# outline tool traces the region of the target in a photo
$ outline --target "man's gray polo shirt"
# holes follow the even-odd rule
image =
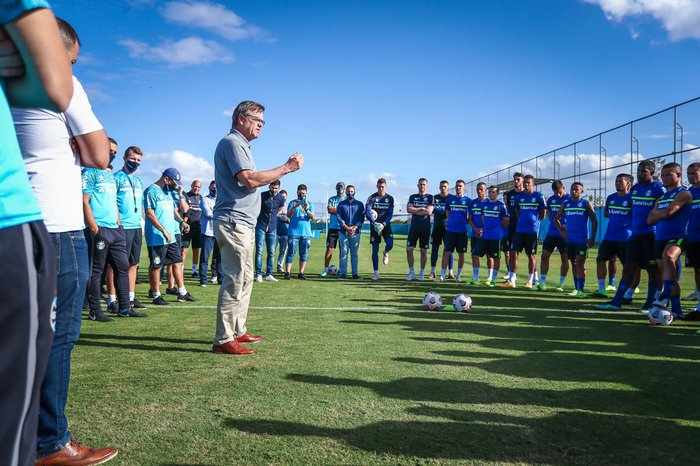
[[[217,195],[213,218],[222,221],[245,225],[252,229],[256,224],[257,217],[260,211],[260,195],[257,195],[257,188],[249,189],[235,177],[241,170],[256,170],[249,142],[240,132],[232,129],[230,133],[221,140],[217,146],[215,153],[215,179],[217,186]]]

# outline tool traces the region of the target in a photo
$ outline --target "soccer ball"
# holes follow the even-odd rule
[[[462,312],[470,312],[472,309],[472,301],[471,297],[465,294],[457,294],[453,299],[453,306],[455,311]]]
[[[370,210],[370,215],[372,219],[373,222],[376,221],[378,217],[378,213],[373,209]]]
[[[423,303],[426,309],[432,311],[437,311],[441,309],[443,305],[441,296],[437,292],[430,292],[426,293],[423,299]]]
[[[338,267],[334,265],[330,265],[328,268],[328,274],[331,275],[337,275],[338,271]]]
[[[666,326],[670,325],[673,321],[673,317],[672,313],[665,309],[661,308],[653,308],[648,315],[649,322],[653,325],[657,325]]]

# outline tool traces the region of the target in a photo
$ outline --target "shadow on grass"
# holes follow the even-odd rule
[[[207,343],[201,340],[194,340],[171,338],[167,338],[155,336],[106,335],[102,334],[91,334],[81,333],[80,338],[75,345],[126,349],[145,351],[176,352],[209,353],[209,350],[200,348],[189,348],[184,345],[195,344],[201,346]],[[138,342],[148,342],[153,344],[144,344]]]
[[[226,419],[223,426],[246,433],[268,436],[327,437],[368,452],[405,458],[443,459],[448,460],[543,463],[560,465],[569,464],[604,464],[633,462],[643,464],[691,464],[697,462],[698,446],[690,440],[697,437],[700,429],[684,426],[665,420],[574,412],[563,412],[544,417],[520,417],[489,413],[444,409],[412,408],[410,414],[448,419],[439,421],[412,420],[408,421],[380,421],[349,429],[322,427],[308,424],[262,419]],[[687,439],[687,448],[658,448],[658,436],[661,431],[666,439]],[[588,425],[596,428],[587,430]]]

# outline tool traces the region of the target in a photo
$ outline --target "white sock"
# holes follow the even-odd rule
[[[161,294],[159,291],[157,291],[153,293],[153,299],[155,299],[162,295]]]
[[[110,294],[108,296],[108,304],[112,304],[111,303],[116,301],[116,295]]]
[[[541,274],[540,277],[540,284],[545,285],[546,285],[547,275],[545,274]]]
[[[509,281],[513,283],[517,282],[516,281],[516,274],[512,272],[510,274]]]
[[[480,280],[479,279],[480,267],[473,267],[473,279],[476,281]]]
[[[532,283],[534,281],[534,277],[535,275],[536,274],[532,273],[528,275],[528,282]]]
[[[492,281],[492,277],[494,276],[494,270],[495,269],[489,268],[487,272],[487,279],[488,281]]]
[[[188,293],[187,292],[186,287],[183,286],[183,287],[178,288],[178,291],[180,295],[184,295]]]
[[[129,299],[130,301],[134,301],[135,297],[135,292],[131,291],[129,293]]]

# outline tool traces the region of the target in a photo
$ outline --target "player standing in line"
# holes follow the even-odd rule
[[[629,192],[632,182],[632,176],[624,173],[617,175],[615,182],[616,192],[606,198],[604,216],[609,219],[606,231],[603,240],[600,244],[596,261],[597,267],[598,290],[590,296],[594,297],[608,297],[606,286],[606,261],[613,261],[617,258],[624,263],[626,246],[630,236],[631,210],[632,200]]]
[[[654,245],[656,261],[661,265],[661,271],[663,279],[663,290],[653,304],[658,307],[667,307],[670,301],[673,318],[685,319],[681,306],[680,295],[681,291],[678,278],[677,262],[685,246],[686,229],[692,207],[693,197],[686,187],[682,185],[682,170],[680,165],[676,163],[668,163],[663,166],[661,173],[662,182],[667,191],[658,199],[657,204],[649,214],[646,222],[650,225],[657,225],[656,240]]]
[[[649,311],[657,294],[660,276],[658,267],[654,256],[655,226],[647,224],[648,215],[653,209],[658,198],[662,196],[665,190],[661,184],[653,179],[655,171],[655,162],[646,160],[639,163],[637,170],[637,183],[633,185],[630,192],[632,201],[631,218],[631,233],[625,253],[625,261],[623,267],[623,275],[613,299],[609,302],[595,306],[595,309],[619,311],[626,292],[634,281],[636,272],[641,268],[646,268],[649,280],[646,300],[641,310],[642,312]]]
[[[499,272],[500,264],[500,243],[503,235],[503,231],[508,225],[509,221],[507,209],[503,203],[498,199],[499,191],[497,186],[490,186],[488,189],[488,201],[482,206],[482,219],[483,231],[476,244],[472,249],[477,256],[482,257],[485,253],[487,257],[488,274],[485,286],[494,287]]]
[[[407,260],[409,268],[409,272],[406,281],[416,280],[414,268],[414,250],[416,245],[419,244],[420,250],[420,271],[418,279],[423,282],[425,268],[427,261],[427,250],[429,246],[430,238],[430,217],[434,208],[433,204],[434,202],[433,196],[427,193],[428,185],[427,179],[420,178],[417,185],[418,189],[418,193],[410,196],[407,205],[407,212],[412,215],[406,246]]]
[[[442,244],[446,229],[446,223],[447,219],[446,215],[445,206],[446,201],[449,194],[449,184],[447,180],[442,180],[439,185],[439,193],[433,196],[434,202],[433,217],[433,228],[431,236],[431,272],[428,278],[432,279],[436,278],[436,269],[438,258],[440,257],[439,253],[440,245]],[[450,255],[449,264],[449,278],[454,280],[453,267],[453,255]]]
[[[458,271],[455,280],[460,281],[464,260],[464,256],[467,246],[467,220],[471,199],[464,195],[465,181],[460,179],[455,183],[455,195],[448,196],[445,207],[447,216],[446,231],[444,238],[445,245],[442,262],[442,267],[441,274],[438,280],[441,282],[445,280],[445,276],[450,258],[451,254],[456,250],[458,254]]]
[[[510,254],[510,275],[508,281],[503,284],[502,288],[516,288],[516,276],[519,254],[524,249],[528,259],[528,280],[524,287],[531,290],[535,276],[537,244],[537,237],[541,221],[545,215],[546,205],[542,194],[534,190],[534,176],[526,175],[523,180],[523,191],[515,197],[515,210],[517,218],[516,232],[513,237]]]
[[[508,272],[504,278],[506,282],[510,280],[511,270],[510,271],[511,253],[511,249],[514,236],[516,232],[518,221],[515,200],[518,195],[523,192],[523,187],[524,175],[517,171],[513,176],[513,188],[505,193],[503,201],[507,208],[510,219],[506,236],[503,237],[502,242],[502,248]]]
[[[694,277],[696,289],[700,288],[700,163],[696,162],[689,165],[687,169],[688,180],[691,184],[689,191],[693,198],[687,229],[686,259],[685,266],[694,268]],[[688,314],[687,319],[700,317],[700,300],[695,307],[695,311]]]
[[[486,183],[480,181],[477,185],[477,198],[472,200],[469,207],[468,221],[471,228],[471,252],[473,271],[473,277],[468,284],[473,285],[479,285],[479,280],[480,265],[479,256],[475,252],[475,248],[477,241],[481,236],[483,232],[483,215],[482,208],[488,201],[486,198]]]
[[[571,187],[571,199],[567,200],[559,210],[554,219],[554,224],[566,242],[566,249],[567,255],[571,262],[574,278],[575,290],[571,292],[569,296],[581,298],[585,296],[583,291],[584,289],[586,272],[585,265],[588,249],[593,246],[597,229],[597,218],[594,210],[589,200],[582,198],[584,191],[584,185],[579,182],[574,182]],[[589,220],[591,224],[591,231],[589,236],[588,224]]]
[[[344,191],[345,189],[345,184],[340,180],[336,185],[336,195],[329,198],[327,205],[327,211],[329,215],[329,221],[326,242],[326,248],[324,265],[324,269],[320,276],[325,277],[328,275],[328,271],[334,250],[337,247],[339,239],[340,227],[336,214],[336,209],[338,204],[345,199]]]
[[[537,286],[537,290],[544,291],[547,289],[546,283],[549,266],[550,255],[557,249],[560,255],[561,261],[559,286],[558,284],[557,291],[563,291],[563,286],[569,269],[566,244],[566,240],[562,236],[555,224],[554,219],[564,203],[572,198],[566,191],[563,184],[559,179],[552,182],[552,190],[554,194],[547,199],[546,206],[546,211],[549,218],[549,226],[542,247],[542,252],[540,266],[540,282]],[[565,226],[566,217],[561,217],[560,222]]]
[[[380,242],[383,236],[385,243],[385,247],[383,253],[383,263],[386,265],[389,261],[389,253],[393,247],[393,235],[390,222],[393,216],[394,204],[394,198],[390,195],[386,193],[386,179],[380,178],[377,182],[377,192],[371,195],[368,199],[365,206],[365,216],[370,222],[370,242],[372,246],[372,260],[374,272],[372,280],[376,281],[379,277],[379,259],[378,254]],[[372,210],[376,211],[377,217],[373,219]]]

